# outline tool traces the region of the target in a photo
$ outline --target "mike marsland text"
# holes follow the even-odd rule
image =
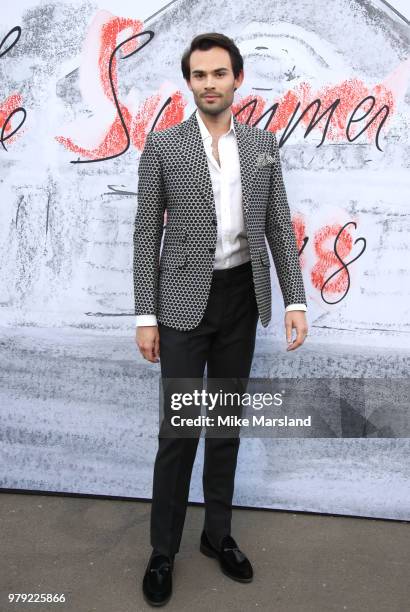
[[[229,415],[219,415],[218,418],[202,415],[192,418],[185,418],[178,415],[171,416],[171,425],[179,427],[190,426],[196,427],[201,426],[211,427],[215,426],[242,427],[256,426],[273,427],[307,427],[311,426],[311,415],[305,418],[291,418],[286,415],[282,418],[265,417],[264,415],[253,415],[251,419],[246,417],[245,418]]]

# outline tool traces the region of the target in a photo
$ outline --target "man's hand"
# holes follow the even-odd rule
[[[307,335],[308,328],[305,311],[299,310],[295,310],[293,311],[289,311],[285,313],[285,321],[286,337],[288,344],[287,351],[295,349],[302,345]],[[292,342],[292,330],[294,327],[296,330],[296,339]]]
[[[158,325],[153,326],[141,326],[137,327],[135,340],[140,352],[144,358],[151,362],[156,363],[159,361],[160,350],[159,347],[159,334]]]

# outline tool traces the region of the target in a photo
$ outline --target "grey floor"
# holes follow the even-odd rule
[[[198,543],[203,517],[203,506],[189,505],[180,552],[175,559],[173,599],[162,609],[184,611],[262,610],[284,612],[326,612],[347,610],[357,612],[405,612],[409,610],[410,590],[409,576],[410,544],[409,524],[403,522],[273,511],[234,509],[232,534],[253,563],[255,576],[251,584],[243,584],[232,581],[221,573],[217,561],[200,555]],[[124,612],[153,610],[142,598],[141,583],[150,550],[149,539],[150,503],[79,497],[3,493],[0,497],[1,554],[0,559],[0,610],[59,610],[81,612]],[[8,604],[8,593],[65,593],[66,604]]]

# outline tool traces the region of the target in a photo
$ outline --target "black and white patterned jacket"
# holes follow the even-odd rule
[[[198,122],[194,112],[188,119],[175,126],[148,134],[138,167],[138,201],[134,227],[133,277],[136,315],[155,314],[159,322],[180,330],[192,329],[198,325],[205,311],[211,284],[217,232],[217,221],[211,180]],[[239,153],[244,217],[251,259],[255,292],[261,323],[266,328],[271,318],[271,295],[270,262],[265,235],[271,251],[285,306],[296,303],[307,304],[296,242],[281,169],[278,145],[274,133],[241,123],[233,117]],[[163,246],[160,254],[165,208],[167,216]]]

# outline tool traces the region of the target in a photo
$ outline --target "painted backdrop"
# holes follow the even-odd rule
[[[3,13],[0,26],[0,294],[2,387],[1,392],[1,487],[150,498],[157,432],[159,365],[145,363],[135,348],[132,273],[132,236],[136,205],[138,161],[148,132],[172,126],[187,118],[195,108],[180,69],[180,55],[194,35],[206,31],[222,31],[235,39],[245,59],[245,83],[237,90],[233,108],[238,120],[276,132],[307,293],[310,334],[304,346],[290,355],[285,352],[283,304],[272,265],[273,315],[268,329],[259,328],[252,376],[366,381],[367,412],[362,414],[352,400],[348,407],[322,399],[337,425],[330,430],[325,419],[312,438],[247,438],[241,442],[234,502],[240,505],[410,519],[408,400],[410,326],[408,212],[410,142],[409,31],[407,20],[384,1],[325,0],[292,2],[207,2],[187,0],[175,1],[150,18],[135,18],[135,3],[129,2],[131,17],[115,15],[97,2],[33,2],[14,21]],[[201,501],[202,440],[193,474],[190,500]],[[376,411],[369,394],[376,386],[380,391]],[[391,394],[398,387],[404,390],[399,399]]]

